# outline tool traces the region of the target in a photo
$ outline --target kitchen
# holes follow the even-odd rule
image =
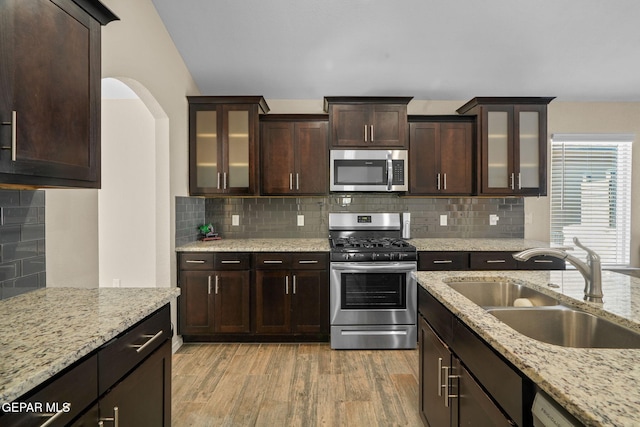
[[[188,159],[187,144],[188,126],[186,94],[198,94],[199,91],[176,50],[151,2],[132,5],[121,2],[113,1],[104,3],[119,16],[120,20],[103,27],[102,63],[102,77],[125,76],[141,83],[156,97],[170,123],[167,132],[169,142],[166,155],[170,171],[168,216],[157,228],[163,228],[158,244],[170,248],[159,255],[168,259],[177,245],[173,236],[177,234],[175,206],[179,199],[189,195],[187,179]],[[71,279],[80,286],[98,283],[97,272],[97,195],[92,190],[46,190],[47,278],[49,286],[65,286]],[[568,132],[605,133],[638,133],[638,103],[605,101],[593,102],[565,101],[558,99],[549,104],[548,134]],[[525,215],[531,213],[532,223],[524,227],[524,238],[544,241],[548,240],[548,203],[545,197],[535,198],[521,199]],[[312,99],[300,100],[269,97],[267,101],[271,110],[269,114],[290,113],[318,114],[323,112],[322,96]],[[410,114],[453,114],[467,99],[467,97],[454,101],[432,101],[415,99],[409,104]],[[174,286],[177,279],[177,263],[173,259],[167,268],[156,280],[164,286]],[[632,228],[632,265],[638,266],[638,231]],[[550,90],[533,95],[556,95],[558,91]],[[149,52],[163,52],[159,56],[149,61]],[[638,185],[638,177],[634,175],[634,187]],[[136,173],[131,173],[131,181],[136,180]],[[69,257],[76,261],[72,264],[68,262]],[[311,205],[316,202],[303,200]],[[476,95],[474,89],[469,97]],[[313,219],[306,215],[307,222]],[[79,223],[87,226],[75,227]],[[497,227],[503,227],[499,220]]]

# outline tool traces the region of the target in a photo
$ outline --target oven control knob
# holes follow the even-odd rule
[[[376,253],[372,253],[371,256],[371,260],[374,261],[378,258],[378,254]]]

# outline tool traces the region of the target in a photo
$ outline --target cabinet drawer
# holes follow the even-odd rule
[[[255,269],[290,269],[292,262],[292,253],[254,253]]]
[[[470,270],[514,270],[518,268],[518,263],[513,257],[511,252],[495,251],[497,252],[470,252]]]
[[[246,253],[238,253],[231,252],[227,253],[215,253],[214,260],[214,270],[246,270],[250,269],[251,262],[250,261],[250,254]]]
[[[428,322],[441,339],[448,343],[453,339],[453,324],[454,318],[453,314],[430,294],[430,293],[420,286],[418,286],[418,311]]]
[[[0,426],[40,426],[45,422],[51,422],[50,426],[63,426],[68,425],[70,421],[97,399],[98,395],[98,386],[97,371],[98,367],[97,356],[94,354],[86,360],[79,362],[61,373],[49,381],[36,392],[16,400],[16,402],[26,402],[43,407],[34,406],[37,412],[17,412],[0,415]],[[48,417],[43,414],[54,414]]]
[[[542,255],[535,257],[523,262],[518,260],[518,268],[522,270],[562,270],[566,269],[566,265],[565,261],[557,258]]]
[[[453,333],[454,337],[451,348],[505,412],[519,425],[528,425],[524,420],[531,417],[525,413],[528,409],[530,415],[532,392],[529,382],[524,380],[506,361],[492,350],[482,339],[477,336],[456,318],[453,327]]]
[[[293,253],[292,256],[292,268],[299,270],[307,269],[310,270],[323,270],[327,269],[328,255],[327,253]]]
[[[180,253],[180,264],[179,268],[182,270],[212,270],[214,265],[214,253]]]
[[[469,252],[444,252],[438,251],[436,252],[419,252],[418,269],[428,271],[455,270],[469,270]]]
[[[167,304],[124,334],[115,338],[101,348],[98,352],[98,378],[99,394],[103,393],[150,354],[167,340],[171,339],[171,332],[170,309]]]

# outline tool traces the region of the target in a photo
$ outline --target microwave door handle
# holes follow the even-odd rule
[[[390,191],[392,190],[392,186],[393,182],[392,177],[393,179],[393,166],[391,156],[389,155],[387,159],[387,190]]]

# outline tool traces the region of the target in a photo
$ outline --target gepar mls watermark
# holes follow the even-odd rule
[[[52,402],[18,402],[4,403],[0,406],[3,413],[37,413],[48,414],[61,412],[68,413],[71,409],[71,402],[59,402],[56,401]]]

